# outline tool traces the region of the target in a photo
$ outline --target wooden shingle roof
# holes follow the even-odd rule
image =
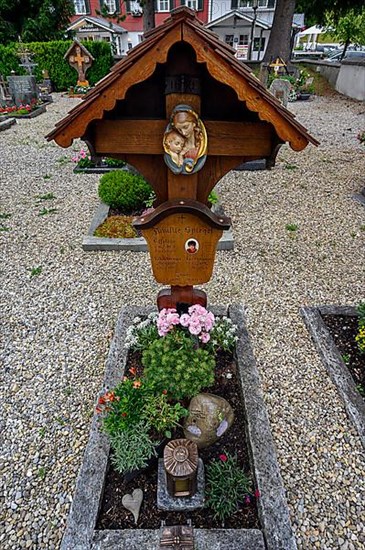
[[[319,144],[295,118],[262,84],[251,72],[248,68],[234,57],[235,50],[220,40],[217,35],[206,28],[189,8],[182,6],[171,12],[171,17],[162,24],[145,35],[145,40],[129,52],[127,56],[113,67],[108,75],[102,79],[68,115],[56,125],[55,129],[47,135],[48,140],[55,140],[60,146],[67,147],[72,144],[73,139],[82,137],[91,121],[103,118],[104,112],[113,109],[117,101],[123,99],[131,86],[145,80],[152,75],[158,63],[166,63],[169,49],[177,42],[186,41],[194,48],[198,63],[205,63],[211,76],[234,89],[239,99],[245,102],[248,109],[257,113],[261,120],[271,123],[280,139],[289,143],[293,150],[299,151],[305,148],[308,143]]]

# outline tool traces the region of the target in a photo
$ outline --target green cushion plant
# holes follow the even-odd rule
[[[201,389],[213,385],[214,381],[215,357],[208,351],[202,348],[196,348],[194,340],[182,331],[170,332],[162,338],[156,340],[143,352],[142,363],[145,367],[144,376],[155,392],[167,391],[168,395],[174,400],[178,400],[197,395]]]
[[[112,207],[120,210],[124,213],[129,214],[143,209],[145,203],[150,197],[152,190],[151,186],[146,182],[142,176],[125,171],[120,170],[116,170],[103,175],[100,179],[98,191],[100,199],[105,203]]]

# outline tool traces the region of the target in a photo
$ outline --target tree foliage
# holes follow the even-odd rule
[[[296,13],[305,13],[305,21],[307,26],[310,26],[314,24],[324,24],[326,21],[326,13],[329,11],[333,13],[333,17],[336,22],[348,12],[352,10],[356,13],[361,13],[364,8],[364,0],[321,0],[320,2],[317,0],[298,0],[296,3]]]
[[[70,23],[70,18],[74,11],[74,5],[72,0],[0,0],[0,43],[7,44],[13,41],[17,41],[19,37],[24,41],[28,42],[33,41],[45,41],[56,40],[64,38],[66,30]]]
[[[327,12],[327,25],[329,30],[331,30],[335,39],[339,40],[344,47],[342,58],[344,57],[347,49],[351,43],[359,45],[361,44],[365,44],[365,9],[360,13],[358,14],[353,10],[348,11],[344,16],[337,19],[334,12]]]

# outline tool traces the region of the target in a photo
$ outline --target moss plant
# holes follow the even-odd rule
[[[109,216],[96,230],[94,235],[98,237],[119,238],[133,238],[137,236],[136,232],[132,225],[133,217],[131,216]]]

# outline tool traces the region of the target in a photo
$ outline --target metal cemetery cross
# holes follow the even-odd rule
[[[214,215],[207,206],[209,193],[223,175],[245,161],[265,158],[269,166],[273,165],[280,145],[288,140],[294,150],[300,151],[310,142],[318,144],[282,105],[271,95],[243,64],[234,57],[234,51],[203,26],[190,8],[181,7],[171,12],[171,18],[145,36],[145,40],[116,65],[112,70],[56,128],[48,137],[64,147],[70,146],[74,138],[81,137],[88,145],[93,156],[109,156],[122,159],[136,168],[152,186],[157,196],[156,209],[136,222],[149,244],[153,271],[157,281],[172,287],[159,292],[158,307],[172,307],[178,304],[206,303],[206,294],[193,288],[210,280],[213,268],[216,246],[223,230],[229,226],[229,219]]]

